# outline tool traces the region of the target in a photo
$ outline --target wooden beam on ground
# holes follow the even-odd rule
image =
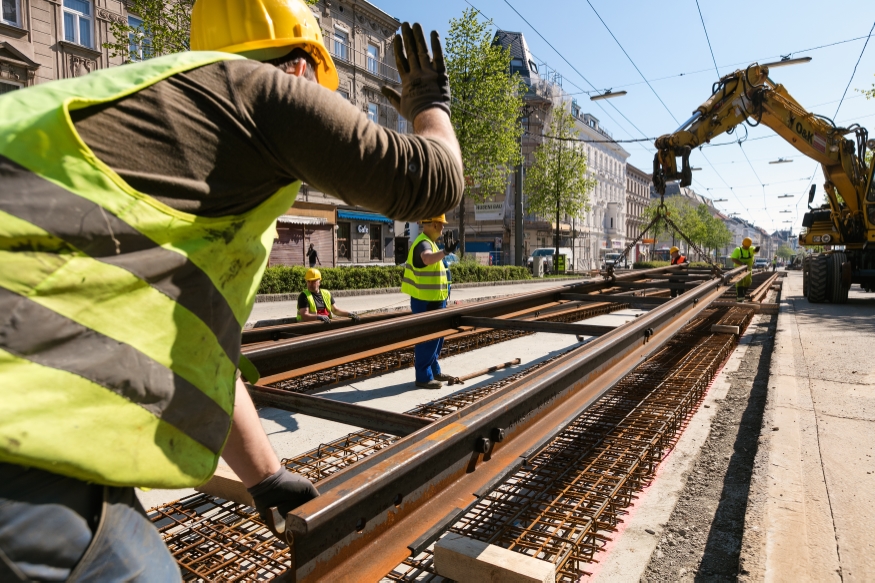
[[[615,326],[594,325],[571,323],[564,323],[490,318],[472,317],[462,316],[460,325],[482,328],[514,330],[593,336],[599,336],[614,330]]]
[[[463,583],[469,583],[491,581],[500,581],[504,583],[555,583],[555,567],[553,563],[450,532],[436,543],[434,553],[434,567],[438,575]]]
[[[247,388],[256,405],[268,406],[362,428],[402,437],[410,434],[431,423],[430,419],[405,414],[386,411],[355,404],[342,402],[315,396],[255,385],[247,384]]]

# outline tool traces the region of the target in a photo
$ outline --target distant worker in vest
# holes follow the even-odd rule
[[[747,265],[748,269],[747,275],[736,283],[737,301],[744,302],[747,296],[747,291],[752,283],[752,270],[754,262],[754,256],[759,250],[759,246],[752,247],[752,240],[748,237],[744,237],[741,247],[736,247],[730,256],[733,262],[737,266]]]
[[[307,270],[305,277],[307,289],[299,295],[297,302],[297,321],[320,321],[327,323],[336,315],[350,318],[355,322],[359,322],[359,316],[352,312],[348,312],[337,307],[329,290],[321,289],[321,273],[318,269],[312,268]]]
[[[775,255],[772,260],[772,269],[773,273],[776,272],[778,264],[778,257],[779,256]]]
[[[410,247],[402,279],[401,291],[411,296],[411,311],[415,314],[446,308],[449,292],[449,270],[444,259],[456,250],[457,242],[447,239],[443,250],[438,247],[437,242],[441,238],[446,219],[444,215],[422,221],[422,231]],[[439,389],[444,385],[441,381],[450,381],[452,377],[442,373],[438,360],[443,344],[443,337],[416,345],[414,353],[415,359],[415,385],[420,388]]]
[[[307,253],[308,261],[310,268],[315,268],[318,263],[321,267],[321,261],[315,248],[313,243],[310,243]]]
[[[192,9],[190,50],[5,93],[0,98],[0,580],[179,581],[180,571],[133,490],[194,488],[211,478],[221,456],[249,490],[259,513],[269,525],[276,507],[281,515],[319,495],[310,481],[281,467],[238,372],[254,383],[259,371],[241,355],[241,334],[270,254],[277,219],[291,208],[302,181],[328,195],[402,221],[443,213],[459,204],[464,187],[461,153],[449,117],[451,98],[439,37],[432,32],[430,50],[421,26],[404,23],[393,44],[401,91],[383,88],[388,100],[413,127],[415,135],[401,134],[373,123],[361,109],[337,94],[338,74],[312,10],[301,0],[196,0]]]
[[[671,265],[679,265],[688,263],[687,258],[683,255],[681,255],[678,246],[674,246],[670,248],[670,259]],[[676,297],[685,291],[682,289],[677,289],[671,288],[670,293],[672,298]],[[683,283],[682,280],[675,280],[669,279],[669,283]]]

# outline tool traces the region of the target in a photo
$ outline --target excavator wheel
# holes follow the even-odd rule
[[[827,270],[828,274],[827,281],[828,297],[829,301],[835,304],[843,304],[848,302],[849,287],[845,287],[842,276],[842,265],[847,261],[846,254],[841,252],[834,252],[828,256],[828,265]]]
[[[822,303],[827,300],[828,290],[828,264],[829,256],[822,254],[815,254],[809,258],[808,269],[808,301],[812,303]]]
[[[803,296],[807,298],[808,297],[809,283],[809,269],[810,259],[807,255],[803,257],[802,264],[803,286]]]

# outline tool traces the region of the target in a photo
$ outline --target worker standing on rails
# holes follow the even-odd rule
[[[236,369],[255,382],[258,371],[240,355],[241,329],[249,316],[275,233],[276,219],[290,208],[302,183],[400,221],[432,216],[457,206],[464,188],[461,158],[449,115],[450,92],[439,40],[432,32],[431,55],[420,25],[403,24],[394,45],[402,91],[383,90],[403,117],[411,121],[417,135],[399,134],[369,121],[362,111],[335,93],[339,77],[312,12],[301,0],[196,0],[191,16],[191,52],[176,53],[0,95],[0,580],[171,581],[180,579],[179,569],[137,499],[133,488],[192,488],[210,479],[221,455],[249,490],[262,517],[274,506],[283,514],[319,494],[310,482],[282,468]]]
[[[772,272],[775,273],[777,269],[778,261],[778,257],[776,254],[773,258],[772,263]]]
[[[411,311],[415,314],[446,308],[449,292],[448,270],[444,259],[455,251],[458,242],[446,239],[444,249],[440,249],[436,243],[441,237],[446,221],[444,214],[440,216],[422,221],[422,231],[410,247],[402,279],[401,291],[411,296]],[[415,385],[422,388],[437,389],[443,386],[442,381],[450,381],[452,377],[441,372],[438,360],[443,344],[443,338],[423,342],[415,346]]]
[[[350,318],[355,322],[359,322],[359,316],[352,312],[348,312],[337,307],[329,290],[321,289],[321,273],[318,269],[310,268],[305,275],[307,289],[299,295],[297,302],[297,321],[320,321],[327,323],[332,319],[333,315],[337,315]]]
[[[683,255],[681,255],[677,246],[673,246],[670,250],[670,255],[671,265],[679,265],[688,263],[687,258]],[[671,297],[673,298],[683,293],[684,290],[671,288],[670,293]],[[669,279],[669,283],[682,283],[682,281]]]
[[[744,302],[746,297],[747,291],[752,283],[752,270],[754,262],[754,256],[759,250],[758,246],[752,248],[752,240],[748,237],[744,237],[741,247],[736,247],[730,256],[733,262],[737,266],[747,265],[748,269],[748,274],[736,284],[737,301]]]

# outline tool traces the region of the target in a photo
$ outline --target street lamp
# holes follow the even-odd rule
[[[784,194],[786,195],[782,195],[778,196],[779,199],[786,198],[794,198],[794,195],[788,194]]]
[[[712,202],[716,203],[719,202],[728,202],[728,199],[714,199]]]
[[[769,164],[780,164],[791,163],[795,160],[790,159],[780,158],[777,160],[769,161]]]
[[[782,59],[780,61],[762,64],[761,67],[767,67],[771,68],[787,66],[807,63],[811,61],[813,57],[806,57],[790,59],[788,54],[787,56],[782,56]]]
[[[605,99],[624,96],[628,93],[624,90],[616,92],[612,92],[610,88],[604,91],[606,92],[600,94],[591,96],[589,100],[594,101]]]
[[[700,171],[703,169],[700,167],[693,167],[692,166],[691,171]]]
[[[793,211],[789,210],[783,210],[778,212],[782,213],[790,213]]]

